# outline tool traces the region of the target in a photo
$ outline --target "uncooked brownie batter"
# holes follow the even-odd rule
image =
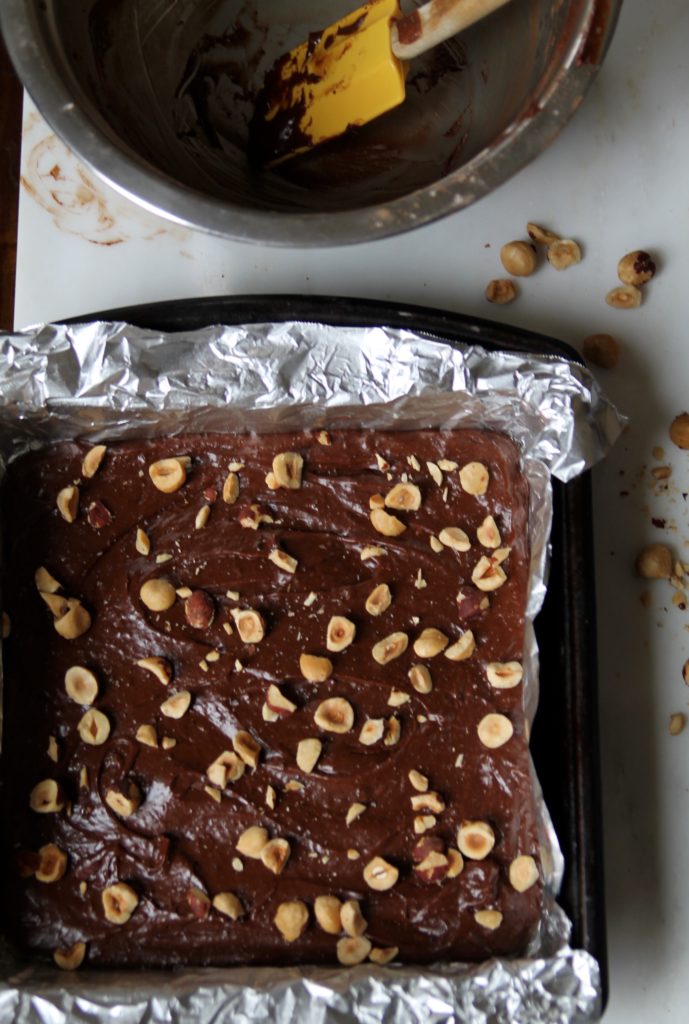
[[[22,946],[52,956],[65,968],[86,964],[126,965],[339,963],[472,959],[521,951],[539,921],[542,885],[523,700],[522,657],[528,566],[528,492],[514,443],[495,432],[467,431],[390,433],[363,431],[263,436],[200,435],[95,446],[63,443],[14,461],[4,484],[5,715],[2,768],[5,915]]]

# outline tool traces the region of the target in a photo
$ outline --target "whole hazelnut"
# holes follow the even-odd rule
[[[502,246],[500,253],[500,259],[506,271],[515,276],[529,276],[535,271],[537,264],[536,247],[530,243],[522,241],[511,241]]]
[[[644,284],[654,276],[656,271],[656,265],[648,252],[641,250],[636,250],[628,253],[620,259],[617,270],[619,279],[626,285],[639,286]]]
[[[667,546],[660,544],[652,544],[643,548],[637,557],[636,566],[638,575],[646,579],[668,579],[672,576],[673,568],[673,554]]]
[[[689,413],[683,412],[675,417],[672,422],[669,429],[669,434],[670,438],[675,445],[682,449],[689,449]]]
[[[484,292],[486,300],[497,305],[504,305],[513,301],[517,296],[517,292],[515,284],[510,279],[493,279],[487,285]]]

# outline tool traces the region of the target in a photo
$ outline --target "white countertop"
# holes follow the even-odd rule
[[[667,733],[670,713],[688,710],[689,690],[682,679],[682,665],[689,656],[689,612],[672,605],[673,588],[665,580],[649,584],[635,577],[634,560],[643,543],[665,541],[689,563],[689,456],[673,447],[666,432],[674,415],[689,408],[689,275],[689,5],[685,0],[627,1],[606,63],[579,112],[550,149],[489,198],[437,224],[391,240],[339,249],[315,250],[271,249],[231,243],[175,227],[131,205],[81,170],[27,103],[17,269],[16,320],[17,327],[119,305],[201,295],[280,292],[338,294],[413,302],[498,319],[557,337],[577,346],[591,332],[613,332],[624,346],[619,367],[599,375],[610,396],[630,419],[630,427],[605,463],[594,471],[594,489],[610,988],[606,1024],[685,1024],[689,1013],[689,728],[674,738]],[[502,275],[497,252],[504,241],[523,236],[528,219],[580,240],[585,255],[582,264],[559,274],[547,265],[520,284],[521,296],[509,307],[488,306],[482,294],[488,279]],[[639,310],[618,312],[605,305],[604,295],[615,283],[618,257],[635,248],[651,249],[660,266]],[[667,491],[659,492],[649,468],[665,463],[674,467]],[[650,593],[650,607],[642,606],[642,592]]]

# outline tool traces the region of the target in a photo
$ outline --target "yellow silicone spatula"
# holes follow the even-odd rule
[[[258,99],[250,128],[249,152],[254,164],[270,167],[344,133],[348,128],[365,124],[402,103],[405,97],[406,62],[450,38],[505,4],[510,0],[433,0],[406,15],[401,14],[398,0],[372,0],[307,40],[279,59],[268,74]]]

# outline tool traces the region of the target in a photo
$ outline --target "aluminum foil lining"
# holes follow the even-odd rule
[[[545,596],[551,516],[551,475],[567,482],[602,458],[620,433],[624,423],[585,367],[557,357],[487,350],[475,345],[456,346],[404,330],[341,327],[292,322],[209,328],[166,335],[116,322],[52,325],[0,338],[0,467],[32,446],[76,438],[100,441],[186,432],[236,432],[361,427],[404,430],[477,426],[507,432],[521,447],[523,468],[530,485],[530,538],[532,554],[524,663],[526,712],[532,719],[537,705],[538,657],[533,622]],[[308,1024],[339,1020],[456,1022],[498,1024],[585,1021],[599,1016],[601,997],[600,969],[591,954],[569,948],[570,923],[556,901],[564,862],[535,776],[547,890],[541,927],[524,957],[469,965],[332,968],[240,968],[153,972],[84,971],[69,975],[42,964],[24,964],[5,944],[0,946],[0,1017],[17,1021],[105,1020],[116,1015],[120,1021],[293,1021]]]

